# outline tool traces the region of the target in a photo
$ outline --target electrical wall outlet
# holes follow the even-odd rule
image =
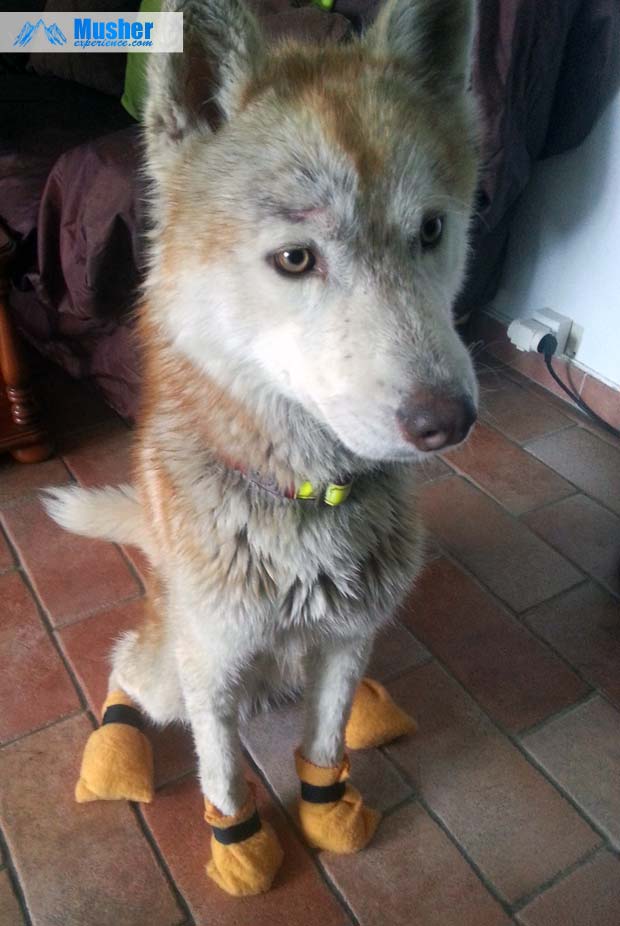
[[[566,356],[572,359],[576,357],[580,347],[584,332],[584,327],[573,322],[569,334],[565,350]]]
[[[508,335],[512,343],[521,351],[537,351],[542,338],[547,334],[553,333],[558,343],[556,353],[560,355],[566,353],[573,325],[572,320],[548,308],[544,308],[534,311],[530,317],[521,319],[515,319],[508,328]]]
[[[568,340],[573,321],[569,318],[560,314],[549,308],[543,308],[532,313],[533,318],[539,323],[548,327],[554,335],[558,343],[556,354],[560,355],[565,353]]]

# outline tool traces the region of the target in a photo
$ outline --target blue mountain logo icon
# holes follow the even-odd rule
[[[67,41],[66,37],[56,23],[47,26],[41,18],[36,23],[26,22],[22,27],[19,33],[14,41],[13,45],[23,47],[29,44],[40,29],[42,27],[50,44],[55,45],[64,45]]]

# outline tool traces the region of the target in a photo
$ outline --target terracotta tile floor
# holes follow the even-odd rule
[[[415,737],[353,757],[353,774],[362,791],[386,815],[373,844],[359,856],[340,857],[308,851],[296,830],[292,751],[300,733],[301,711],[295,704],[253,720],[243,731],[249,773],[258,783],[259,802],[286,846],[286,862],[270,895],[241,901],[223,896],[204,875],[208,843],[190,738],[181,728],[153,732],[158,792],[153,805],[73,804],[72,791],[83,743],[97,717],[107,678],[107,652],[117,634],[139,621],[146,565],[138,552],[65,535],[43,516],[35,493],[43,486],[76,480],[88,486],[128,479],[130,431],[99,400],[55,374],[51,396],[61,455],[35,467],[0,460],[0,654],[0,926],[183,926],[353,926],[619,926],[620,912],[620,443],[606,438],[556,397],[496,363],[483,372],[482,422],[467,447],[423,468],[420,480],[421,506],[431,534],[429,564],[393,628],[379,638],[371,669],[419,719]]]

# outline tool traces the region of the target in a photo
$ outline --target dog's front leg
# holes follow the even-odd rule
[[[345,728],[355,693],[368,659],[372,641],[360,637],[344,640],[328,641],[310,652],[306,660],[306,701],[305,726],[302,747],[296,751],[296,768],[301,781],[300,822],[307,840],[316,847],[342,853],[352,853],[364,847],[373,835],[379,820],[379,813],[364,806],[360,794],[348,781],[349,763],[344,750]]]
[[[211,858],[207,865],[207,874],[225,891],[236,896],[257,894],[268,890],[282,861],[283,853],[274,830],[259,818],[252,789],[245,780],[238,728],[239,701],[244,679],[250,660],[245,662],[235,648],[214,645],[208,656],[196,646],[187,645],[179,651],[179,671],[185,704],[192,728],[199,762],[200,779],[205,802],[205,820],[212,825]]]

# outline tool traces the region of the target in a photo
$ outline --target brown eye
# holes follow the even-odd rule
[[[420,233],[420,238],[423,250],[428,250],[432,249],[438,245],[443,235],[444,223],[444,218],[440,215],[432,215],[424,219]]]
[[[317,262],[314,254],[309,248],[303,247],[293,247],[284,249],[273,254],[274,267],[283,274],[300,276],[306,274],[312,270]]]

